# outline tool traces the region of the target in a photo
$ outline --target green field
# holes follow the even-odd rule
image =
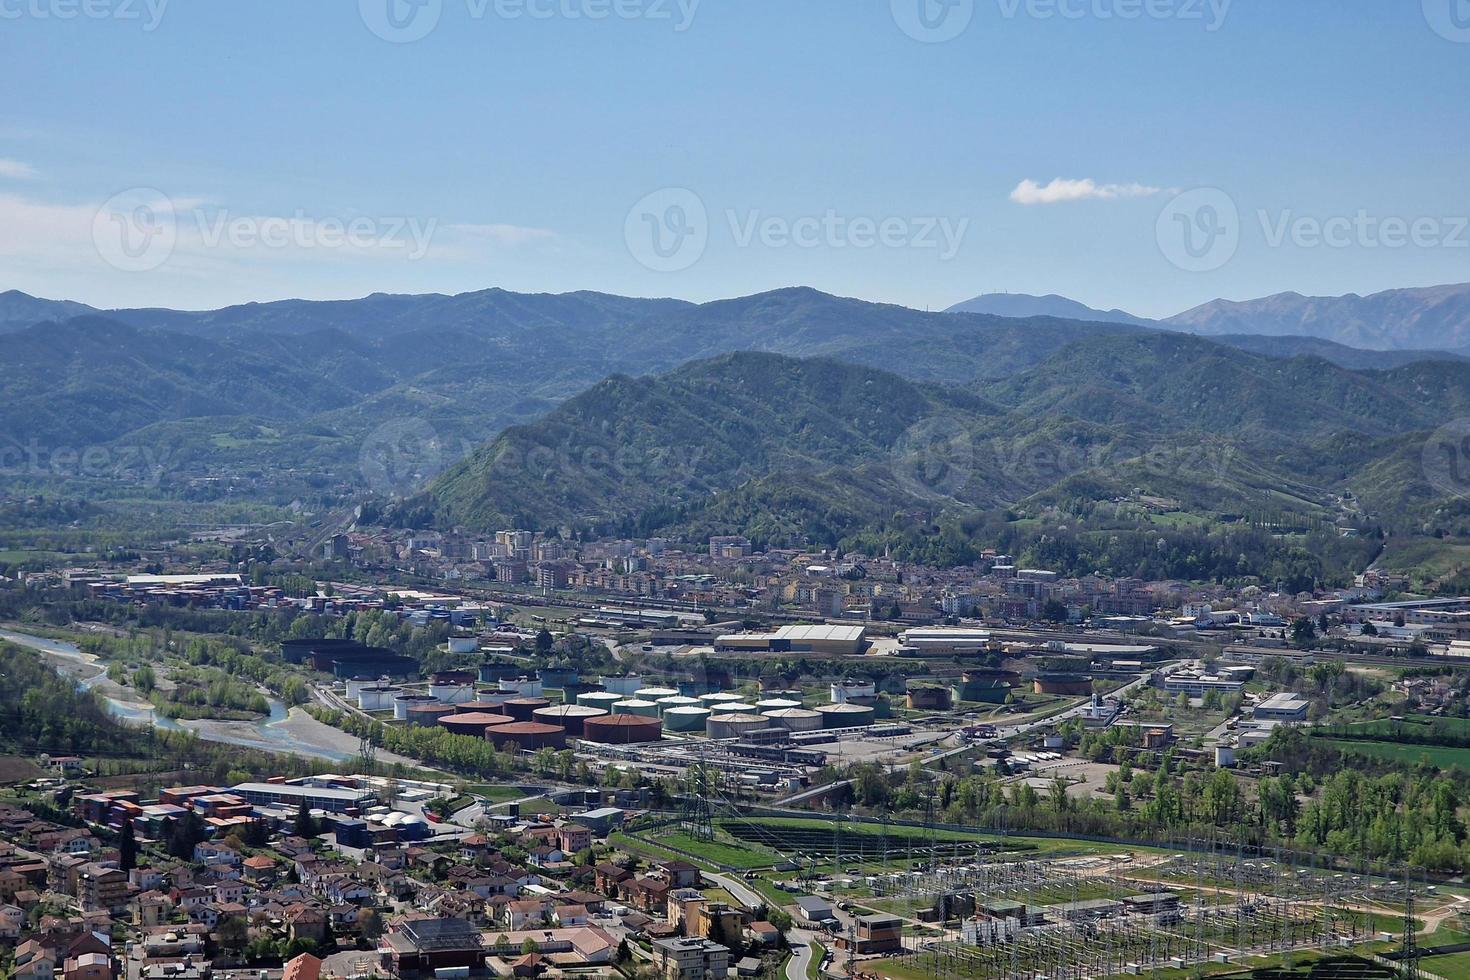
[[[1423,759],[1427,759],[1431,765],[1444,769],[1457,766],[1470,770],[1470,748],[1460,748],[1402,743],[1340,739],[1318,736],[1325,742],[1345,753],[1362,755],[1408,765],[1416,764]]]

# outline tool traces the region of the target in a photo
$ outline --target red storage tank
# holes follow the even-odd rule
[[[540,708],[534,712],[533,720],[540,723],[554,725],[564,728],[569,736],[580,737],[584,734],[584,725],[587,720],[604,716],[608,713],[603,709],[573,704],[565,704]]]
[[[487,737],[487,729],[501,727],[515,723],[513,719],[505,715],[480,712],[448,714],[438,720],[438,724],[447,730],[457,734],[470,735],[476,737]]]
[[[588,740],[608,744],[633,744],[659,741],[662,736],[662,724],[661,719],[629,714],[615,714],[607,716],[587,719],[583,726],[583,737]]]
[[[523,750],[532,751],[547,747],[559,749],[566,746],[566,730],[558,726],[534,722],[513,722],[511,724],[492,726],[486,730],[486,737],[500,749],[514,744]]]
[[[551,702],[545,698],[531,697],[511,698],[503,703],[503,711],[517,721],[530,722],[537,710],[550,706]]]

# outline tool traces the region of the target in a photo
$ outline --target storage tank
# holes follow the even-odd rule
[[[875,720],[876,714],[874,709],[869,706],[850,703],[821,705],[814,710],[821,714],[823,721],[822,728],[829,729],[864,727],[871,726]]]
[[[936,685],[916,685],[907,690],[907,707],[912,710],[947,710],[953,707],[952,691],[948,688]]]
[[[503,714],[472,712],[468,713],[455,713],[438,718],[438,724],[450,732],[477,737],[486,737],[487,729],[516,723],[511,718]]]
[[[476,699],[476,694],[473,682],[466,680],[442,680],[436,676],[430,683],[428,688],[429,694],[442,703],[452,705],[463,703],[467,703]]]
[[[668,708],[664,711],[662,716],[664,729],[670,732],[681,733],[705,733],[708,718],[712,715],[711,709],[696,705],[680,705]]]
[[[499,698],[488,699],[484,698],[478,700],[454,705],[455,712],[459,714],[476,713],[505,714],[504,705],[507,699]]]
[[[584,732],[584,724],[588,719],[605,716],[609,713],[600,708],[572,704],[570,705],[555,705],[538,709],[533,714],[533,720],[537,722],[561,727],[565,729],[568,736],[581,737]]]
[[[617,714],[629,714],[655,718],[659,718],[659,708],[656,702],[635,698],[619,702],[613,706],[612,713]]]
[[[713,739],[725,739],[738,738],[746,733],[770,727],[771,723],[765,716],[753,713],[720,713],[710,715],[706,724],[706,734]]]
[[[803,707],[802,701],[785,698],[773,698],[759,700],[755,705],[758,713],[766,714],[772,711]]]
[[[579,683],[579,673],[576,668],[568,665],[555,665],[542,668],[539,672],[543,685],[563,690],[567,685]]]
[[[566,731],[559,726],[527,721],[495,726],[487,729],[486,737],[498,747],[502,748],[513,745],[527,751],[534,751],[543,748],[565,748]]]
[[[717,713],[734,714],[732,713],[749,714],[758,714],[760,713],[754,704],[737,701],[733,702],[722,703],[718,706]]]
[[[953,700],[960,702],[991,703],[1001,704],[1006,701],[1013,686],[1020,682],[1020,675],[1013,671],[993,669],[972,668],[962,671],[960,682],[952,687]]]
[[[663,698],[658,701],[659,709],[661,715],[666,714],[669,710],[680,707],[701,707],[700,703],[697,699],[680,695]]]
[[[584,738],[591,741],[609,744],[634,744],[660,741],[662,734],[662,726],[659,720],[639,715],[621,714],[613,714],[589,719],[584,722]]]
[[[357,698],[359,708],[364,711],[379,711],[393,707],[394,698],[402,693],[402,688],[390,685],[367,686],[360,690]]]
[[[517,697],[505,701],[502,707],[504,712],[517,721],[524,722],[530,722],[537,710],[550,706],[550,701],[541,697]]]
[[[716,710],[727,704],[743,702],[743,698],[739,695],[726,692],[716,692],[699,696],[699,701],[706,707]]]
[[[613,676],[604,676],[600,678],[599,682],[605,691],[619,695],[623,698],[631,697],[644,686],[642,676],[637,674],[633,674],[621,677]]]
[[[408,724],[424,727],[434,727],[441,718],[452,715],[454,709],[449,705],[434,703],[420,703],[408,707],[406,714]]]
[[[408,712],[410,708],[418,705],[437,704],[436,700],[427,694],[408,693],[395,696],[393,700],[394,719],[398,721],[404,721],[408,719]]]
[[[1093,693],[1093,678],[1089,675],[1066,673],[1044,673],[1038,675],[1033,682],[1034,693],[1069,696],[1086,696]]]
[[[386,682],[386,678],[381,678],[375,674],[371,676],[359,676],[348,679],[345,683],[345,697],[349,700],[356,700],[364,688],[378,685]]]
[[[604,691],[592,691],[578,695],[576,701],[579,705],[598,708],[611,713],[613,706],[625,699],[623,696],[615,693]]]
[[[635,699],[657,702],[667,698],[679,696],[679,691],[676,689],[660,687],[645,687],[635,691],[633,695]]]
[[[780,727],[792,732],[802,732],[820,730],[823,726],[823,716],[820,712],[799,707],[778,709],[765,712],[764,716],[771,727]]]
[[[543,693],[543,686],[540,677],[502,678],[498,683],[498,689],[502,693],[524,698],[541,697]]]
[[[517,664],[498,662],[487,662],[478,666],[478,682],[488,684],[498,683],[502,679],[519,677],[523,671],[523,667]]]
[[[845,681],[830,685],[830,701],[835,704],[870,701],[876,698],[877,692],[876,685],[871,682]]]

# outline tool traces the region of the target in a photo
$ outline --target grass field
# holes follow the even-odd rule
[[[1402,743],[1340,739],[1319,736],[1325,742],[1345,753],[1358,754],[1399,763],[1413,765],[1426,758],[1433,766],[1445,769],[1457,766],[1470,770],[1470,748],[1460,748]]]

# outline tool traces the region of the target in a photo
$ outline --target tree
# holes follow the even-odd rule
[[[133,821],[129,819],[125,819],[120,833],[118,845],[119,855],[119,868],[126,873],[135,869],[137,860],[137,846]]]
[[[238,952],[246,947],[249,937],[248,923],[245,917],[241,915],[233,915],[220,920],[217,926],[217,931],[220,945],[226,949],[234,952]]]
[[[381,915],[376,909],[366,908],[359,913],[358,920],[359,928],[364,938],[370,941],[376,941],[383,933],[383,923]]]
[[[521,946],[521,951],[522,955],[529,955],[539,951],[539,946],[533,938],[527,937],[523,942]]]
[[[295,832],[298,836],[309,839],[316,836],[317,832],[314,821],[311,816],[307,800],[303,797],[299,802],[295,823]]]
[[[543,655],[549,654],[552,650],[554,645],[554,639],[549,630],[544,627],[538,631],[535,641],[535,645],[537,653]]]

